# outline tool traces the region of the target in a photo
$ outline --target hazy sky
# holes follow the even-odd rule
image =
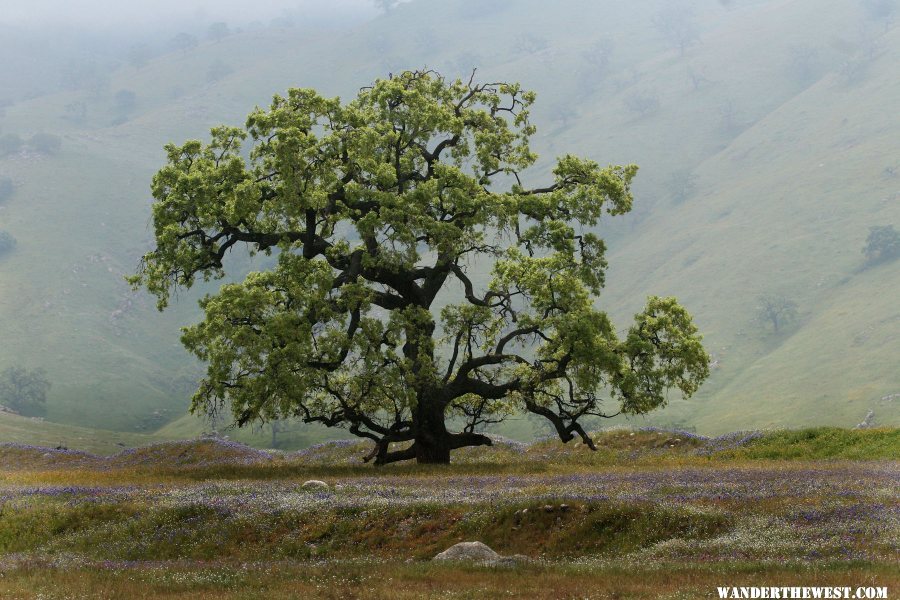
[[[230,21],[236,24],[259,20],[264,21],[283,14],[285,10],[298,12],[302,15],[324,17],[352,12],[360,16],[376,14],[371,0],[20,0],[0,0],[0,22],[20,25],[65,24],[91,27],[149,25],[187,18]]]

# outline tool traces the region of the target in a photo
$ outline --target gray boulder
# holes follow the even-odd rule
[[[308,480],[301,485],[302,489],[311,490],[327,490],[329,487],[329,485],[323,481],[317,480]]]
[[[478,541],[457,543],[434,557],[433,560],[438,561],[462,561],[482,563],[493,566],[514,566],[530,561],[528,557],[522,555],[502,556],[483,543]]]
[[[501,556],[483,543],[478,541],[472,542],[462,542],[454,545],[435,556],[433,560],[444,561],[493,561],[498,560]]]

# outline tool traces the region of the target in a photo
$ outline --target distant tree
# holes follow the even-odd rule
[[[761,295],[758,300],[756,319],[760,324],[771,325],[774,333],[778,333],[783,326],[797,317],[798,313],[798,306],[794,301],[784,296],[778,295]]]
[[[47,133],[36,133],[28,140],[28,146],[33,150],[41,154],[50,155],[58,153],[61,148],[62,141],[60,137],[56,135]]]
[[[0,157],[7,156],[19,152],[25,143],[19,135],[12,133],[7,133],[0,136]]]
[[[9,199],[13,194],[15,190],[15,186],[11,178],[7,177],[0,177],[0,203],[2,203]]]
[[[891,225],[870,227],[865,246],[862,251],[865,256],[868,263],[871,264],[892,260],[900,257],[900,233]]]
[[[207,33],[208,38],[217,43],[230,35],[231,31],[226,22],[214,22],[209,27]]]
[[[169,44],[176,50],[180,50],[185,54],[190,50],[194,48],[198,45],[198,41],[195,36],[185,32],[181,32],[174,36]]]
[[[0,374],[0,404],[21,415],[28,416],[43,416],[46,412],[46,397],[51,385],[43,368],[31,370],[22,367],[14,366],[6,369]]]
[[[624,100],[625,107],[631,112],[641,117],[646,117],[660,109],[660,103],[658,97],[655,92],[649,91],[637,91],[628,95]]]
[[[668,187],[670,191],[670,197],[675,204],[680,204],[686,201],[695,193],[697,177],[690,169],[683,169],[675,172],[670,175],[668,182]]]
[[[233,72],[233,68],[220,59],[217,59],[208,67],[206,75],[208,82],[213,83],[218,81],[224,78]]]
[[[148,64],[149,61],[152,57],[152,52],[150,48],[147,44],[137,44],[130,47],[127,52],[127,59],[130,65],[136,69],[141,69]]]
[[[265,424],[264,428],[268,428],[271,435],[270,448],[276,449],[280,447],[283,440],[279,440],[279,436],[295,431],[297,427],[295,423],[287,419],[276,419]]]
[[[670,5],[665,8],[656,15],[652,21],[657,30],[661,33],[670,44],[679,49],[680,55],[684,56],[688,48],[699,41],[699,32],[693,10],[682,6]]]
[[[4,254],[10,251],[15,248],[16,244],[16,239],[9,233],[0,229],[0,255]]]
[[[196,413],[227,405],[238,425],[289,417],[345,429],[374,443],[368,458],[380,464],[413,459],[423,463],[448,463],[453,449],[493,444],[482,428],[509,414],[528,411],[549,420],[563,443],[577,438],[595,448],[582,423],[590,417],[646,413],[665,404],[668,389],[676,388],[689,397],[708,375],[708,358],[689,313],[672,298],[652,297],[623,337],[596,303],[606,277],[605,243],[592,231],[603,215],[629,212],[635,166],[606,166],[568,154],[559,158],[546,185],[532,188],[518,182],[537,159],[528,142],[535,130],[528,117],[535,96],[513,83],[478,83],[468,79],[449,81],[432,72],[412,71],[375,81],[349,102],[325,98],[312,89],[294,89],[248,116],[245,128],[215,127],[210,144],[194,141],[166,146],[168,162],[153,178],[155,249],[146,254],[132,284],[146,286],[165,308],[172,290],[224,275],[228,250],[245,245],[254,252],[278,250],[268,269],[224,286],[201,302],[205,320],[184,330],[183,343],[209,366],[192,405]]]
[[[122,89],[117,92],[114,97],[114,104],[116,112],[120,114],[127,114],[134,110],[137,102],[137,97],[134,91],[127,89]]]

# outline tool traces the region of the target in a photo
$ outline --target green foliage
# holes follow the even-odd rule
[[[900,454],[900,430],[894,428],[853,430],[830,427],[796,430],[782,430],[768,433],[745,446],[736,450],[721,453],[718,457],[723,460],[736,458],[751,459],[805,460],[828,459],[857,460],[895,460]]]
[[[900,256],[900,233],[891,225],[870,227],[865,246],[861,249],[869,264],[873,264],[894,259]]]
[[[23,367],[14,366],[6,369],[0,374],[0,403],[15,412],[25,416],[42,416],[45,412],[46,396],[51,386],[45,371],[41,368],[30,370]]]
[[[215,127],[210,144],[194,141],[167,146],[168,164],[153,178],[155,247],[131,283],[146,286],[165,308],[171,289],[225,276],[225,254],[238,244],[278,256],[272,271],[250,273],[243,282],[227,284],[200,303],[207,318],[184,331],[183,342],[197,357],[209,363],[207,377],[194,398],[194,411],[208,411],[228,402],[238,424],[291,416],[340,427],[376,442],[377,460],[384,463],[436,451],[425,460],[447,461],[451,448],[491,443],[475,431],[513,411],[526,410],[548,418],[564,442],[578,435],[591,444],[578,419],[609,414],[601,398],[608,395],[624,414],[643,414],[664,404],[669,387],[690,396],[708,374],[708,358],[688,314],[671,298],[651,298],[622,341],[605,313],[593,306],[606,277],[605,243],[585,230],[596,226],[602,214],[620,215],[631,209],[634,166],[604,166],[568,154],[558,159],[550,185],[527,189],[519,175],[537,160],[528,143],[535,130],[528,117],[535,95],[516,84],[449,81],[432,72],[415,71],[375,82],[346,105],[307,89],[294,89],[248,116],[245,128]],[[491,278],[480,291],[467,273],[473,262],[493,264]],[[453,279],[460,290],[436,316],[433,304]],[[463,433],[448,434],[444,420],[456,415],[466,422]],[[389,454],[389,443],[415,441],[412,449]],[[250,139],[249,163],[240,146]],[[437,438],[444,447],[422,449]]]

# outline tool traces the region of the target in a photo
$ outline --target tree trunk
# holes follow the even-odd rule
[[[449,464],[451,448],[450,437],[451,436],[447,435],[437,439],[417,438],[413,446],[417,464]]]
[[[443,403],[436,398],[436,394],[426,392],[419,394],[418,404],[414,421],[417,432],[413,446],[417,463],[422,464],[450,464],[451,436],[446,427]]]

